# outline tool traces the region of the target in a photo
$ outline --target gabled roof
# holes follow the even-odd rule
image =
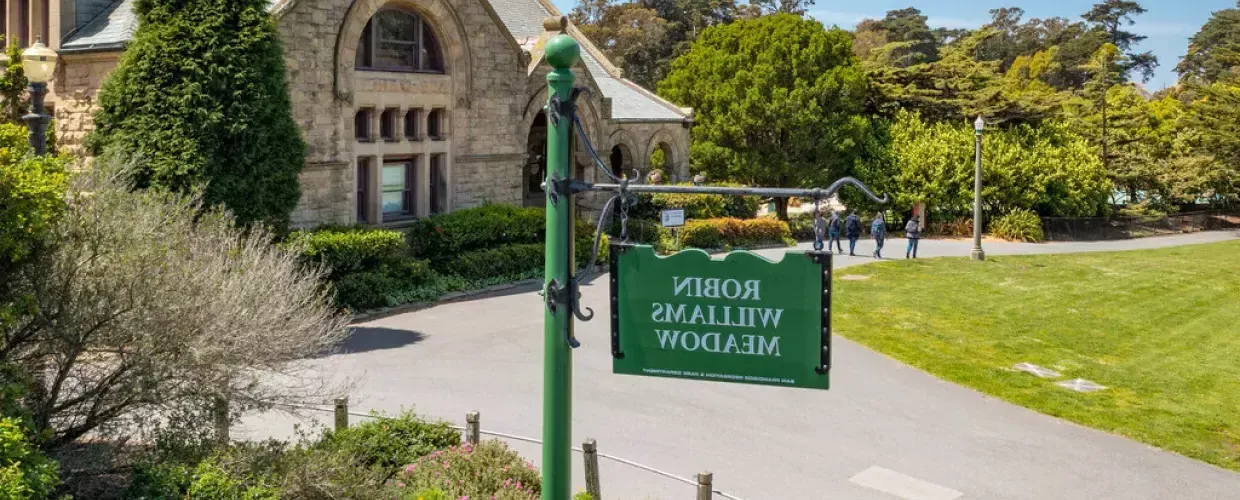
[[[612,120],[620,122],[682,122],[688,119],[688,113],[632,82],[622,77],[619,70],[614,67],[597,48],[574,27],[570,27],[570,34],[581,42],[583,62],[589,75],[595,81],[603,96],[612,100]],[[562,15],[554,5],[540,0],[488,0],[508,30],[521,46],[530,46],[543,32],[543,20],[548,17],[558,17]]]
[[[574,27],[570,27],[570,33],[581,42],[584,66],[604,96],[612,101],[612,119],[619,122],[682,122],[688,119],[688,113],[628,80],[607,60],[600,50],[591,43]],[[59,49],[63,53],[120,50],[132,39],[137,27],[137,18],[133,8],[134,0],[118,0],[80,29],[71,34]],[[554,5],[542,0],[484,0],[489,2],[498,17],[520,46],[528,46],[543,33],[543,20],[548,17],[562,15]],[[269,0],[269,8],[278,13],[291,4],[293,0]]]

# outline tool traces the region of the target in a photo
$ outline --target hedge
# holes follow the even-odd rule
[[[1038,214],[1030,210],[1017,209],[993,221],[990,228],[992,233],[997,237],[1009,240],[1033,242],[1040,242],[1045,238],[1041,219]]]
[[[683,208],[687,219],[705,219],[725,217],[747,219],[755,218],[761,200],[755,196],[733,196],[713,194],[664,194],[643,194],[638,196],[638,202],[632,209],[631,217],[640,219],[659,220],[661,210],[672,208]],[[719,184],[725,186],[739,187],[739,184],[726,184]],[[691,185],[686,182],[679,185]]]
[[[408,241],[414,255],[432,260],[437,263],[462,252],[496,247],[507,244],[537,243],[543,241],[545,232],[545,210],[537,207],[519,207],[508,205],[486,204],[481,206],[434,216],[420,220],[408,230]]]
[[[398,231],[369,228],[358,226],[343,227],[333,226],[325,226],[312,231],[299,231],[291,234],[285,244],[297,250],[310,261],[320,263],[328,267],[332,279],[337,279],[348,274],[373,270],[386,263],[406,257],[409,251],[404,235]]]
[[[765,218],[747,219],[725,218],[688,221],[680,234],[682,247],[709,249],[726,249],[734,247],[742,247],[775,244],[795,244],[788,224],[777,219],[764,217]]]
[[[431,269],[428,261],[408,259],[387,263],[375,269],[343,275],[334,279],[336,305],[356,311],[398,305],[403,302],[399,297],[411,293],[419,288],[432,283],[439,278]]]

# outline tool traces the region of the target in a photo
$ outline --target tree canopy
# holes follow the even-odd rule
[[[292,117],[282,47],[266,0],[141,0],[135,4],[140,26],[115,71],[102,86],[98,99],[101,108],[95,118],[96,130],[88,142],[95,154],[120,155],[139,164],[136,187],[159,186],[183,193],[202,189],[208,205],[222,204],[235,213],[241,225],[260,221],[283,229],[300,198],[298,175],[304,166],[306,146]]]

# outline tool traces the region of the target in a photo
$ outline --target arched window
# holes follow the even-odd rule
[[[359,40],[355,64],[357,69],[376,71],[421,72],[444,73],[444,68],[442,51],[430,25],[413,13],[401,10],[386,9],[380,11],[367,23]]]

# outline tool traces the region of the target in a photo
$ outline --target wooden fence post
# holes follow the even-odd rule
[[[216,396],[213,401],[212,414],[214,426],[214,437],[217,444],[221,446],[227,446],[230,442],[230,434],[229,407],[228,400],[222,396]]]
[[[467,423],[466,430],[466,439],[468,444],[476,446],[480,441],[480,414],[476,411],[472,411],[467,414],[466,419]]]
[[[583,453],[585,477],[587,493],[590,495],[592,500],[602,500],[599,471],[596,440],[592,438],[588,438],[584,442],[582,447]]]
[[[711,500],[713,493],[712,489],[713,475],[711,472],[705,472],[697,474],[697,480],[698,484],[697,489],[697,500]]]
[[[348,405],[349,401],[348,397],[344,396],[335,399],[334,403],[335,407],[334,422],[334,427],[337,432],[348,429],[349,425]]]

